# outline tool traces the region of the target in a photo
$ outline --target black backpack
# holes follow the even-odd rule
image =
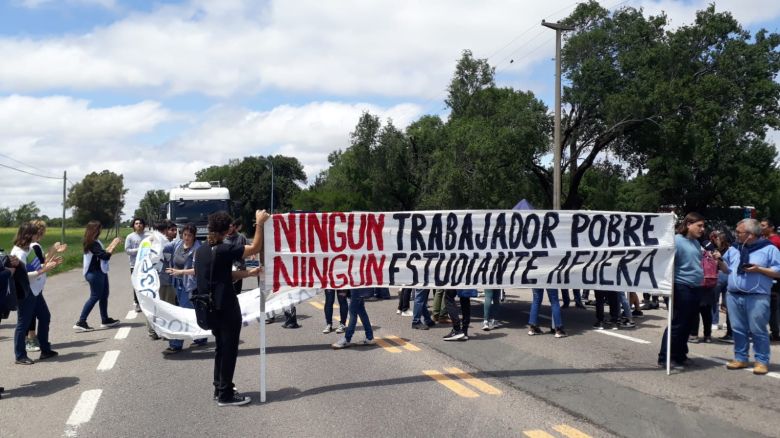
[[[210,330],[210,326],[209,321],[214,312],[213,285],[213,274],[215,254],[215,247],[211,247],[210,271],[207,283],[207,290],[203,291],[196,289],[190,292],[190,300],[195,310],[197,325],[204,330]]]

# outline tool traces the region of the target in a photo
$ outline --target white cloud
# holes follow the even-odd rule
[[[33,172],[58,177],[67,169],[70,181],[77,181],[88,173],[105,169],[124,175],[125,185],[128,190],[125,213],[130,216],[147,190],[169,188],[192,179],[196,171],[211,165],[226,163],[229,159],[255,155],[284,155],[299,158],[310,180],[326,167],[329,152],[349,147],[349,135],[364,110],[378,116],[384,122],[389,119],[401,130],[421,115],[420,107],[413,104],[401,104],[386,108],[370,104],[349,104],[334,102],[315,102],[299,106],[283,105],[268,111],[259,111],[218,105],[196,119],[172,113],[155,102],[144,102],[134,105],[103,108],[93,108],[88,101],[62,97],[36,98],[21,96],[0,97],[0,153],[32,165],[39,169],[25,167],[2,156],[0,162]],[[62,180],[51,180],[25,175],[3,168],[0,172],[0,186],[12,188],[4,191],[0,207],[14,207],[35,200],[45,214],[60,215]],[[137,137],[173,120],[190,122],[191,126],[173,139],[161,145],[143,144]]]

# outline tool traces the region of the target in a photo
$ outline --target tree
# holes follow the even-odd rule
[[[134,211],[134,218],[143,218],[150,227],[164,217],[160,213],[161,208],[169,199],[169,192],[162,190],[148,190],[145,194],[139,204],[139,208]]]
[[[73,216],[77,223],[83,225],[92,220],[97,220],[106,228],[112,227],[120,218],[125,201],[124,197],[128,190],[124,188],[123,176],[104,169],[101,173],[93,172],[85,176],[82,181],[73,185],[68,192],[66,207],[74,208]]]
[[[640,9],[624,8],[611,14],[595,2],[580,4],[564,22],[577,28],[568,38],[562,53],[562,65],[570,84],[565,87],[563,98],[567,111],[564,118],[562,167],[569,173],[563,208],[579,208],[585,203],[580,190],[585,175],[609,152],[628,173],[640,172],[644,177],[641,183],[631,185],[631,190],[645,189],[658,192],[657,202],[682,206],[687,210],[700,210],[713,203],[726,205],[738,195],[743,202],[769,202],[757,189],[748,190],[745,175],[766,176],[773,166],[774,152],[764,142],[765,128],[778,126],[778,105],[780,86],[774,80],[780,70],[777,48],[780,36],[759,31],[753,40],[728,13],[716,13],[713,6],[699,12],[695,24],[672,31],[666,31],[667,21],[664,15],[645,18]],[[552,186],[549,170],[541,166],[537,159],[536,173],[542,185]]]
[[[15,220],[15,214],[11,209],[7,207],[2,207],[4,208],[0,208],[0,227],[12,227],[16,225]]]
[[[20,206],[13,213],[15,224],[21,224],[40,217],[40,210],[34,201],[27,203]]]
[[[218,181],[221,185],[226,186],[229,175],[232,169],[240,163],[240,159],[230,159],[227,165],[214,165],[200,170],[195,173],[196,181],[203,181],[207,182]]]

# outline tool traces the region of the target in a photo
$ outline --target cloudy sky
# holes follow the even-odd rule
[[[193,179],[195,170],[249,155],[282,154],[299,158],[311,182],[327,165],[327,153],[347,147],[349,134],[364,110],[404,127],[424,114],[446,115],[443,99],[457,59],[465,48],[496,66],[499,84],[533,91],[551,106],[554,86],[554,31],[540,27],[541,20],[555,21],[568,15],[577,3],[567,0],[390,0],[246,0],[1,0],[0,17],[0,207],[13,207],[34,200],[46,215],[57,216],[61,213],[62,172],[75,182],[89,172],[107,169],[123,174],[128,192],[124,216],[131,215],[146,190],[165,189]],[[717,9],[730,11],[747,29],[780,32],[780,0],[730,0],[716,2]],[[692,22],[695,12],[712,1],[604,0],[602,5],[643,7],[649,15],[665,10],[675,27]],[[37,176],[17,172],[8,167],[24,170]]]

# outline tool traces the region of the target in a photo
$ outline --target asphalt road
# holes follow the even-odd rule
[[[0,437],[117,437],[282,436],[298,437],[363,436],[444,437],[477,436],[506,437],[683,437],[779,436],[780,424],[780,366],[775,356],[768,376],[755,376],[748,371],[726,371],[721,362],[731,358],[731,346],[723,344],[691,345],[699,366],[668,376],[654,366],[666,315],[663,310],[647,312],[636,330],[597,332],[589,329],[594,319],[593,310],[564,309],[563,319],[570,337],[556,340],[552,335],[528,337],[525,328],[531,293],[511,289],[499,315],[505,326],[490,332],[481,331],[482,304],[474,300],[469,342],[444,342],[441,338],[450,328],[439,325],[428,331],[411,330],[409,317],[395,315],[396,300],[372,302],[366,304],[380,345],[335,351],[328,346],[339,338],[337,334],[323,334],[322,297],[298,306],[300,330],[284,330],[279,323],[268,325],[267,403],[259,403],[259,328],[255,324],[244,328],[235,379],[240,391],[255,399],[248,407],[217,407],[211,397],[213,341],[205,348],[189,349],[175,356],[162,356],[166,343],[148,339],[141,315],[131,311],[131,295],[126,259],[121,255],[112,260],[110,315],[123,321],[119,327],[78,334],[71,329],[89,292],[79,270],[51,277],[44,293],[52,313],[52,339],[60,357],[28,366],[13,364],[12,340],[15,317],[0,324],[0,386],[7,388],[0,403]],[[90,317],[90,325],[100,325],[97,308]],[[542,315],[549,315],[549,307],[543,306]]]

